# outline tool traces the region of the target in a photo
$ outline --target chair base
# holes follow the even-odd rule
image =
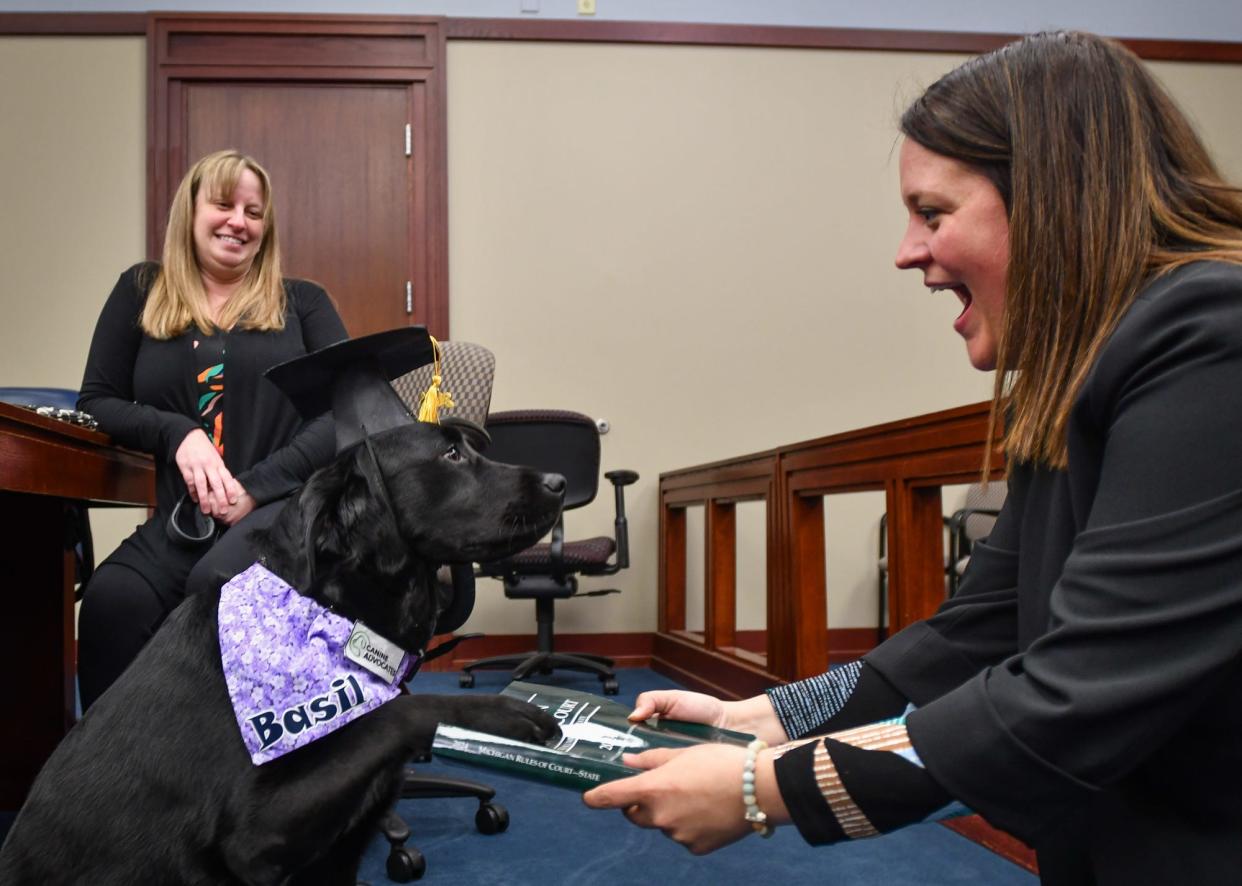
[[[492,802],[496,792],[490,786],[468,780],[428,775],[419,775],[407,768],[399,795],[404,799],[473,797],[480,802],[475,817],[475,827],[481,834],[490,835],[502,832],[509,826],[509,816],[505,807]],[[405,845],[410,836],[409,826],[391,809],[380,822],[380,831],[391,845],[386,865],[387,874],[394,882],[405,883],[420,879],[426,872],[426,859],[419,850]]]
[[[472,688],[474,684],[474,669],[512,669],[511,680],[522,680],[535,673],[550,674],[554,669],[575,670],[595,674],[603,685],[604,695],[615,695],[620,690],[613,667],[615,662],[607,657],[584,653],[562,653],[550,651],[537,651],[532,653],[498,656],[481,659],[462,668],[458,683],[464,688]]]
[[[487,657],[463,667],[459,680],[461,688],[471,688],[475,685],[473,671],[477,669],[513,669],[511,680],[522,680],[534,673],[549,674],[556,668],[594,673],[602,683],[604,695],[616,695],[619,689],[612,658],[586,653],[560,653],[553,650],[554,595],[535,596],[537,628],[537,651],[528,653]]]

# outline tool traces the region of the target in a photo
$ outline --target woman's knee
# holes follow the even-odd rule
[[[275,521],[286,500],[278,500],[259,507],[228,531],[198,562],[190,572],[186,585],[187,596],[203,593],[215,593],[226,582],[234,576],[244,571],[258,559],[257,548],[251,537],[251,533],[258,529],[266,529]]]
[[[150,580],[131,568],[116,564],[105,563],[98,567],[86,585],[79,614],[79,631],[90,634],[96,628],[106,631],[121,630],[128,632],[136,631],[149,637],[164,619],[166,608]]]

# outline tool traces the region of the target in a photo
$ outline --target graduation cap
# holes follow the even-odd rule
[[[423,326],[408,326],[343,341],[274,366],[264,374],[290,399],[305,421],[331,410],[334,418],[338,454],[362,443],[370,436],[417,421],[393,387],[390,381],[427,364],[436,364],[431,385],[423,396],[417,420],[437,422],[439,408],[452,406],[451,396],[440,389],[439,345]],[[437,619],[436,632],[443,633],[458,629],[470,614],[474,603],[474,583],[470,564],[453,565],[453,598]],[[387,495],[380,483],[379,493]]]
[[[369,436],[414,422],[415,418],[390,384],[390,380],[437,360],[437,345],[424,326],[409,326],[343,341],[274,366],[264,374],[291,400],[305,421],[331,410],[334,417],[338,453],[353,447]],[[437,389],[435,397],[444,396]]]

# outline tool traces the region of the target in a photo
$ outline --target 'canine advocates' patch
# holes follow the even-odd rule
[[[257,562],[222,586],[218,612],[221,658],[229,695],[244,742],[254,764],[260,765],[328,734],[397,696],[401,689],[397,677],[407,672],[407,655],[394,667],[384,668],[394,675],[387,679],[375,673],[380,667],[365,668],[347,658],[351,634],[355,634],[355,624],[331,612],[302,594]]]

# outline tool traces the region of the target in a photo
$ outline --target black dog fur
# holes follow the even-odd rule
[[[338,730],[260,767],[252,764],[238,731],[221,668],[217,618],[218,590],[191,595],[171,616],[127,671],[72,729],[43,768],[0,853],[0,884],[49,884],[351,884],[379,820],[396,798],[406,761],[427,754],[438,722],[446,722],[535,742],[549,739],[558,729],[554,719],[532,706],[497,696],[402,695]],[[349,620],[360,619],[409,651],[423,649],[433,636],[436,614],[445,601],[434,574],[440,563],[495,559],[530,545],[552,527],[561,506],[564,478],[491,462],[475,453],[458,429],[417,423],[372,437],[374,460],[363,444],[315,474],[269,528],[254,535],[267,566],[287,582]]]

